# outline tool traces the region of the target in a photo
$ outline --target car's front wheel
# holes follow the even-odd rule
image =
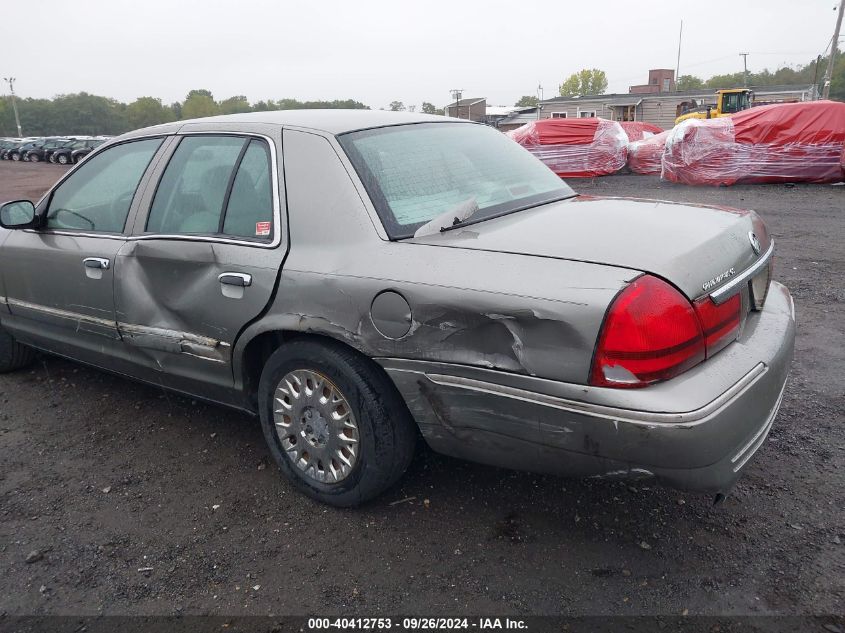
[[[65,165],[69,162],[68,157],[64,154],[62,154],[58,156],[57,160],[59,164]]]
[[[17,342],[10,334],[0,327],[0,373],[4,373],[16,370],[27,366],[34,360],[35,354],[32,349]]]
[[[341,507],[355,506],[377,496],[397,481],[410,463],[416,440],[415,425],[405,404],[384,371],[372,361],[333,341],[299,340],[283,345],[267,361],[259,384],[259,402],[262,427],[273,456],[286,476],[304,493],[325,503]]]
[[[39,162],[40,159],[38,155],[34,154],[30,154],[24,159],[29,161],[30,162]]]

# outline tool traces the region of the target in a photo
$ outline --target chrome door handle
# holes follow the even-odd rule
[[[244,287],[250,286],[252,282],[252,278],[250,274],[231,272],[226,272],[218,275],[218,280],[221,284],[233,286]]]
[[[110,263],[109,259],[94,257],[84,258],[83,263],[86,268],[97,268],[107,270],[110,268]]]

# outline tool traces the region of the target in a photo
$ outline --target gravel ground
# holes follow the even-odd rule
[[[707,189],[670,185],[651,177],[623,175],[571,183],[582,193],[682,200],[754,208],[764,217],[777,243],[776,277],[790,287],[797,305],[799,328],[795,363],[780,415],[771,435],[726,503],[714,508],[710,498],[649,485],[558,479],[464,463],[421,450],[406,477],[382,498],[358,510],[335,510],[305,499],[282,479],[270,459],[256,420],[53,358],[42,358],[32,370],[0,376],[0,612],[12,614],[416,614],[834,614],[845,604],[845,424],[845,186],[745,186]],[[63,172],[59,166],[2,163],[0,167],[0,198],[35,197]]]

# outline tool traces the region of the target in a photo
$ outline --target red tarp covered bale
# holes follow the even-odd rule
[[[634,142],[642,140],[661,133],[663,129],[653,124],[641,121],[620,121],[619,123],[628,136],[629,142]]]
[[[631,171],[639,174],[652,175],[659,175],[661,172],[661,163],[666,141],[672,130],[669,130],[646,138],[642,140],[629,143],[627,150],[627,165]]]
[[[845,103],[825,101],[777,104],[752,108],[729,117],[706,120],[695,119],[682,122],[671,131],[663,154],[662,175],[666,180],[688,184],[729,185],[740,183],[812,182],[817,184],[842,180],[840,158],[845,142]]]
[[[527,149],[541,160],[560,177],[591,177],[611,174],[622,168],[626,162],[626,146],[629,140],[619,123],[599,118],[553,118],[531,122],[507,133],[514,140]]]

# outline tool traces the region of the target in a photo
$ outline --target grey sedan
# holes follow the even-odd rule
[[[750,211],[640,200],[580,196],[529,153],[490,127],[442,117],[381,112],[325,110],[242,114],[175,123],[139,130],[109,141],[59,181],[39,202],[12,201],[0,210],[0,372],[24,367],[38,349],[259,416],[270,449],[284,474],[307,495],[343,507],[371,499],[396,482],[409,464],[419,435],[437,452],[500,466],[576,476],[647,478],[723,497],[767,437],[780,405],[793,351],[795,311],[787,289],[771,279],[774,244],[760,218]]]

